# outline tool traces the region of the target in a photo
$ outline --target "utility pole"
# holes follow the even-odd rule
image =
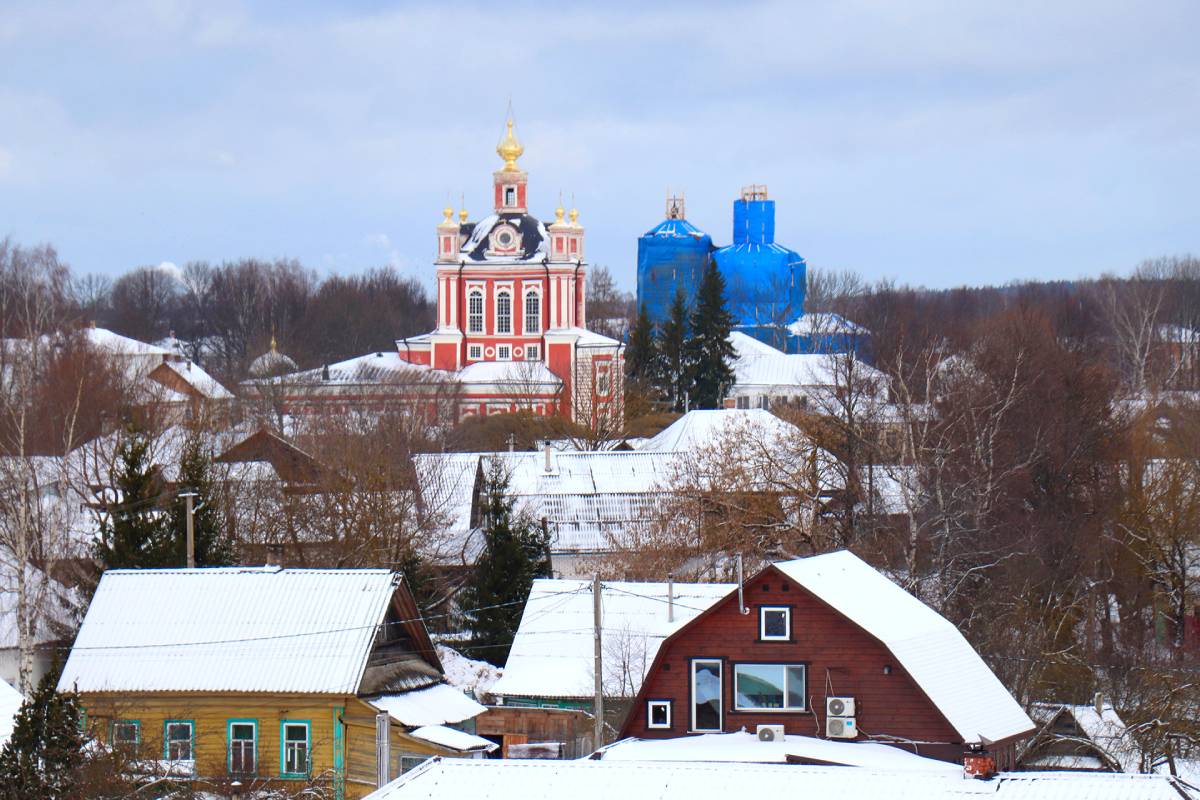
[[[601,587],[599,575],[595,574],[593,579],[594,621],[594,747],[598,750],[603,744],[604,718],[604,707],[602,677],[602,616]]]
[[[191,569],[195,568],[194,521],[194,514],[193,501],[198,495],[193,491],[189,491],[178,496],[185,498],[186,504],[186,564],[187,568]]]

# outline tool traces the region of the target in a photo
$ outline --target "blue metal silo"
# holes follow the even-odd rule
[[[672,197],[667,200],[666,219],[638,239],[637,299],[639,307],[644,304],[653,323],[660,325],[667,320],[676,290],[681,288],[689,308],[693,306],[698,286],[713,249],[711,237],[686,221],[683,197]]]

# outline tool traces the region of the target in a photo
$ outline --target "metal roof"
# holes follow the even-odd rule
[[[202,569],[110,570],[103,575],[58,684],[60,689],[87,692],[223,691],[355,694],[379,625],[383,620],[398,580],[389,570],[287,570],[276,567]]]
[[[436,759],[429,761],[374,792],[364,800],[420,800],[424,798],[487,798],[491,800],[606,800],[673,800],[680,798],[739,797],[770,798],[861,798],[865,800],[931,800],[993,797],[1002,800],[1196,800],[1200,792],[1178,779],[1169,776],[1048,772],[1003,773],[989,781],[966,778],[961,773],[940,771],[897,771],[850,767],[756,764],[664,762],[494,760]]]

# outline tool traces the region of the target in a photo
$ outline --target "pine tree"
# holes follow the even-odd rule
[[[631,331],[626,356],[626,371],[630,381],[651,385],[657,380],[658,352],[653,326],[648,313],[647,307],[643,302]]]
[[[687,308],[682,289],[679,287],[674,297],[667,321],[663,325],[659,348],[660,360],[661,390],[675,411],[684,411],[687,404],[687,390],[686,381],[688,373],[687,349],[688,331],[688,319]]]
[[[698,289],[696,306],[691,318],[691,336],[687,344],[687,361],[689,368],[690,400],[692,408],[711,409],[720,408],[734,381],[732,366],[734,351],[729,339],[733,326],[733,318],[726,305],[724,280],[714,262],[709,261]]]
[[[211,473],[212,456],[199,433],[193,433],[187,439],[180,459],[178,483],[182,492],[194,492],[197,496],[193,498],[194,548],[195,563],[198,567],[231,565],[235,563],[235,554],[231,538],[226,530],[212,482]],[[186,499],[177,496],[173,503],[164,566],[186,566],[186,528],[187,522]]]
[[[481,499],[484,545],[468,585],[462,594],[461,603],[471,621],[474,647],[479,651],[478,656],[500,666],[504,664],[520,621],[533,579],[550,575],[549,536],[536,521],[514,514],[513,501],[508,494],[509,481],[502,462],[497,459],[490,464]]]
[[[74,695],[56,692],[55,671],[42,678],[32,697],[23,704],[16,718],[12,735],[0,753],[0,800],[27,800],[32,797],[60,800],[74,796],[78,780],[84,742],[81,726],[81,710]]]
[[[145,432],[135,427],[126,430],[118,452],[118,463],[114,474],[113,487],[117,495],[108,515],[103,519],[95,546],[95,557],[103,569],[180,566],[183,562],[168,563],[169,518],[162,513],[160,506],[162,485],[150,461],[149,451],[151,442]]]

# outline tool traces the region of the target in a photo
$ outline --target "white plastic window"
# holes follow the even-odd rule
[[[540,347],[536,344],[530,344],[525,346],[525,360],[530,361],[535,361],[540,360]]]
[[[791,609],[787,607],[779,607],[765,606],[760,609],[760,625],[759,638],[764,641],[789,641],[791,636],[790,613]]]
[[[650,729],[670,729],[672,722],[671,705],[671,701],[667,700],[649,700],[647,707],[647,727]]]
[[[468,345],[468,360],[480,360],[482,357],[482,345],[476,344]]]
[[[755,711],[805,711],[806,669],[804,665],[768,664],[734,664],[734,706],[736,710]]]
[[[721,731],[723,722],[723,705],[722,664],[720,660],[697,659],[691,662],[692,731]]]
[[[499,360],[506,361],[511,359],[511,347],[508,345],[497,345],[497,359]]]

